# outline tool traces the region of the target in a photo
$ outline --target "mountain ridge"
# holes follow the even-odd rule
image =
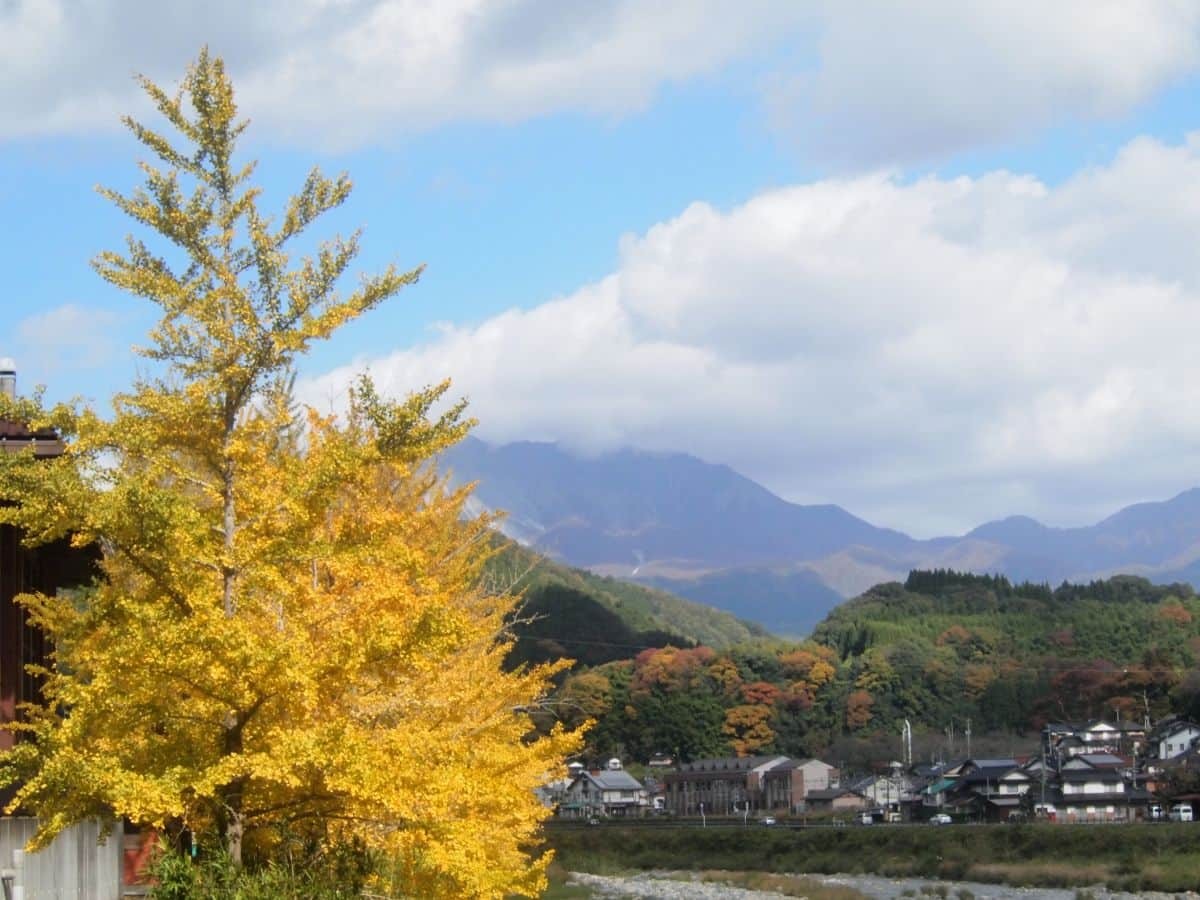
[[[834,504],[800,505],[785,500],[726,465],[705,462],[685,453],[655,453],[626,449],[585,458],[551,443],[523,442],[494,446],[470,437],[442,457],[455,482],[477,481],[476,498],[481,505],[509,513],[502,527],[509,536],[561,562],[625,579],[643,582],[758,622],[776,634],[799,635],[820,620],[838,599],[853,597],[882,581],[903,580],[912,569],[945,569],[1002,574],[1013,580],[1052,584],[1134,574],[1162,583],[1200,581],[1200,488],[1190,488],[1164,501],[1147,501],[1124,507],[1092,525],[1054,528],[1022,514],[986,522],[962,535],[917,539],[895,529],[878,527]]]

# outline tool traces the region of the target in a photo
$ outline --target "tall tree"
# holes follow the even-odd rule
[[[83,406],[22,401],[6,413],[60,430],[69,448],[58,460],[0,453],[0,520],[20,526],[31,543],[66,535],[103,547],[102,574],[86,598],[27,596],[21,600],[55,644],[54,663],[45,674],[44,706],[26,711],[27,739],[0,763],[3,781],[19,786],[13,805],[40,815],[42,842],[80,818],[105,814],[216,835],[236,861],[245,849],[267,853],[283,826],[316,842],[359,839],[389,857],[397,884],[410,896],[474,897],[538,891],[546,862],[527,856],[544,812],[531,793],[578,744],[578,735],[560,730],[535,739],[527,712],[547,691],[556,665],[504,671],[505,620],[514,600],[477,590],[488,521],[463,517],[466,491],[449,489],[430,465],[431,456],[466,433],[462,403],[434,416],[446,384],[389,403],[364,379],[356,385],[342,417],[296,409],[289,390],[294,361],[314,343],[417,280],[421,270],[386,269],[343,296],[336,288],[358,250],[358,235],[329,241],[291,267],[288,247],[313,221],[348,198],[350,181],[313,172],[276,222],[260,213],[252,164],[235,163],[235,144],[244,129],[222,61],[202,52],[173,96],[145,79],[142,87],[177,134],[164,135],[128,118],[125,123],[158,160],[142,166],[146,185],[128,195],[101,191],[163,243],[157,251],[132,236],[124,253],[103,252],[94,263],[102,278],[162,308],[144,355],[155,362],[105,417]]]

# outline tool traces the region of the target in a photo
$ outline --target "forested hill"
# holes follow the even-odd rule
[[[518,639],[509,659],[511,664],[569,658],[581,665],[593,665],[629,657],[648,647],[707,645],[719,649],[769,636],[760,626],[739,620],[730,614],[665,592],[557,564],[506,539],[485,572],[488,590],[522,592],[524,601],[513,629]]]
[[[1120,576],[1083,585],[1065,583],[1057,588],[1031,583],[1013,584],[1002,576],[974,575],[938,570],[912,572],[905,583],[882,584],[834,609],[814,630],[813,639],[838,650],[842,658],[857,657],[874,648],[891,653],[897,644],[915,641],[929,655],[947,654],[951,649],[958,659],[1036,658],[1050,655],[1062,659],[1102,659],[1123,665],[1142,662],[1147,652],[1172,665],[1190,665],[1193,651],[1188,640],[1198,633],[1190,616],[1200,610],[1193,588],[1189,584],[1156,585],[1140,577]]]
[[[970,719],[976,739],[987,733],[1002,735],[1006,753],[1013,735],[1033,735],[1049,720],[1160,718],[1172,712],[1200,716],[1200,600],[1188,585],[1158,586],[1137,577],[1119,577],[1083,585],[1015,585],[1001,577],[918,570],[903,583],[884,583],[836,609],[819,625],[810,640],[797,643],[759,641],[718,651],[703,647],[651,650],[574,675],[563,687],[570,707],[599,720],[590,738],[594,752],[674,752],[685,758],[732,752],[853,757],[851,746],[872,746],[885,759],[898,753],[895,735],[905,717],[915,725],[919,756],[955,752],[944,736]]]
[[[1123,576],[1082,585],[1011,584],[1006,578],[936,571],[911,573],[905,584],[883,584],[834,610],[815,630],[812,639],[835,650],[841,663],[855,673],[854,684],[870,692],[876,717],[893,718],[908,714],[943,722],[974,709],[975,723],[994,729],[1029,728],[1051,718],[1120,717],[1142,719],[1149,704],[1152,715],[1192,710],[1200,645],[1200,602],[1190,585],[1155,585],[1142,578]]]

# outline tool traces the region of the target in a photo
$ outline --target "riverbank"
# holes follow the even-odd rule
[[[570,873],[568,883],[586,891],[590,900],[758,900],[786,900],[803,897],[813,900],[1084,900],[1199,900],[1196,893],[1183,894],[1110,892],[1099,886],[1077,889],[1017,887],[974,882],[915,879],[895,879],[869,875],[765,875],[758,873],[654,871],[623,876]]]
[[[1114,892],[1180,892],[1200,890],[1200,825],[1159,823],[1140,825],[1084,826],[1052,825],[954,826],[903,826],[860,828],[668,827],[646,828],[608,823],[593,828],[550,828],[548,838],[565,870],[603,874],[656,870],[714,870],[870,875],[892,878],[923,878],[1047,888],[1086,889],[1102,884]]]

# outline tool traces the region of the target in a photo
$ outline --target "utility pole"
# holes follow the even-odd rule
[[[971,719],[967,717],[965,730],[966,744],[966,751],[968,759],[972,758],[971,749],[971,737],[972,733],[971,728]]]
[[[1041,765],[1041,815],[1046,816],[1046,784],[1047,780],[1046,765],[1046,748],[1044,740],[1042,744]]]

